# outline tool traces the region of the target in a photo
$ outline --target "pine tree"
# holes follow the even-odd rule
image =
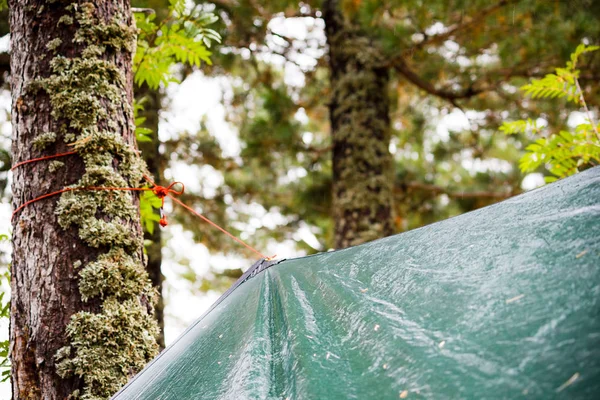
[[[153,316],[154,291],[143,265],[143,240],[136,197],[131,191],[75,190],[35,202],[19,210],[13,219],[13,256],[11,268],[11,351],[13,395],[15,399],[63,399],[70,398],[107,399],[157,353],[157,326]],[[136,150],[134,137],[132,60],[136,36],[128,0],[107,0],[99,4],[83,1],[63,2],[36,0],[10,0],[11,42],[12,115],[13,127],[12,155],[15,163],[39,157],[71,151],[78,153],[60,159],[27,164],[15,169],[12,190],[15,209],[32,199],[68,187],[140,187],[145,169]]]

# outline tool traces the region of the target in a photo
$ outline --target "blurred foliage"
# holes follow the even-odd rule
[[[211,64],[209,48],[213,42],[219,43],[221,39],[217,32],[205,27],[216,22],[218,18],[213,14],[205,12],[198,7],[188,8],[185,0],[169,0],[169,3],[156,4],[152,3],[146,5],[163,6],[159,9],[146,9],[134,13],[138,30],[137,45],[134,61],[134,81],[138,88],[146,87],[152,90],[157,90],[160,86],[164,89],[172,82],[178,82],[173,73],[174,67],[178,64],[199,67],[202,61]],[[152,234],[161,217],[158,211],[163,203],[151,191],[145,191],[140,198],[140,215],[144,230]],[[147,118],[141,115],[144,111],[145,98],[136,98],[134,102],[135,134],[138,143],[151,142],[157,133],[145,126]]]
[[[159,222],[161,216],[154,211],[162,208],[162,200],[155,195],[152,191],[143,191],[140,197],[140,214],[142,218],[142,223],[145,230],[152,234],[155,228],[155,224]]]
[[[152,142],[152,130],[144,126],[148,118],[140,115],[144,110],[143,102],[134,101],[134,119],[136,128],[135,129],[135,135],[137,143]]]
[[[393,84],[387,90],[392,100],[392,147],[396,162],[396,226],[400,232],[481,207],[520,192],[523,175],[515,167],[527,138],[523,133],[508,137],[497,133],[499,125],[508,118],[521,118],[534,112],[547,118],[552,125],[560,127],[571,108],[563,108],[557,113],[556,103],[540,104],[521,100],[517,89],[531,77],[544,76],[552,65],[568,58],[571,49],[583,40],[598,38],[597,14],[600,4],[590,1],[552,2],[533,0],[511,1],[433,1],[342,1],[347,18],[357,19],[385,51]],[[319,1],[222,1],[196,3],[221,17],[215,28],[223,37],[223,44],[214,55],[214,66],[207,70],[207,76],[228,78],[224,101],[229,124],[237,131],[240,147],[239,153],[225,151],[228,144],[205,122],[197,132],[188,132],[165,143],[165,152],[174,164],[201,165],[223,177],[218,187],[187,194],[185,199],[223,225],[234,228],[236,234],[246,232],[252,245],[264,249],[269,242],[291,240],[309,254],[332,247],[332,224],[330,213],[331,160],[327,106],[329,92],[328,72]],[[176,215],[179,221],[194,230],[196,239],[213,250],[228,252],[238,250],[184,213]],[[597,77],[599,59],[589,58],[582,67],[582,85],[588,87]],[[318,247],[304,242],[298,230],[305,226],[318,238]],[[303,26],[298,33],[286,28],[287,22]],[[449,122],[449,132],[439,131],[440,122]],[[596,102],[599,94],[594,89],[589,95]]]
[[[6,298],[9,293],[10,292],[5,289],[10,288],[10,280],[9,263],[7,257],[8,255],[3,253],[3,251],[0,247],[0,320],[8,320],[10,317],[10,301]],[[10,379],[9,339],[0,341],[0,382],[4,382]],[[0,234],[0,245],[10,240],[10,237],[6,234]]]
[[[0,148],[0,199],[5,192],[7,188],[8,182],[8,172],[11,166],[11,157],[9,149]],[[2,139],[0,136],[0,140]]]
[[[580,70],[576,69],[579,58],[582,54],[598,50],[599,46],[587,46],[582,44],[578,46],[567,63],[566,68],[556,68],[555,74],[548,74],[543,78],[534,80],[530,83],[521,87],[522,91],[534,98],[565,98],[570,102],[582,107],[587,120],[577,125],[571,130],[561,130],[557,133],[545,134],[545,129],[532,119],[504,122],[500,130],[507,134],[512,134],[528,132],[542,137],[526,147],[526,153],[521,159],[519,164],[521,171],[525,173],[536,171],[543,165],[554,176],[545,176],[546,183],[571,175],[600,163],[600,126],[593,120],[593,116],[586,103],[584,94],[579,83]]]

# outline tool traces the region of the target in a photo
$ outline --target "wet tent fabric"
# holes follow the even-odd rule
[[[259,262],[228,294],[120,392],[115,399],[388,399],[409,398],[452,399],[553,398],[588,399],[600,397],[600,168],[596,168],[486,208],[428,226],[349,249],[275,263]]]

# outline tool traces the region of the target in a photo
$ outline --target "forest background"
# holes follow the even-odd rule
[[[133,1],[135,7],[153,9],[157,24],[170,24],[174,7],[184,6],[180,16],[196,20],[219,33],[222,42],[210,41],[211,64],[189,60],[169,65],[169,75],[177,80],[147,81],[136,88],[140,121],[140,146],[152,173],[160,182],[183,181],[187,189],[181,199],[264,253],[287,258],[341,247],[411,229],[485,206],[544,184],[544,176],[552,175],[543,163],[526,175],[517,168],[526,146],[541,135],[549,135],[580,125],[587,117],[580,104],[569,104],[565,99],[535,100],[524,95],[518,88],[563,66],[579,44],[598,44],[600,5],[590,0],[564,1],[395,1],[294,1],[220,0],[211,2]],[[149,267],[154,284],[162,284],[164,274],[165,342],[171,341],[208,306],[255,257],[192,215],[167,203],[170,227],[159,229],[154,218],[146,215],[146,233]],[[368,121],[361,140],[377,141],[360,145],[383,147],[387,180],[376,193],[388,191],[390,200],[374,215],[368,215],[367,206],[353,204],[361,219],[387,221],[380,227],[357,227],[348,235],[339,226],[340,208],[346,207],[337,186],[341,171],[334,171],[336,140],[345,140],[343,122],[331,127],[330,110],[350,110],[351,122]],[[0,234],[10,235],[10,111],[7,10],[0,15],[1,124],[0,143]],[[600,57],[593,52],[579,61],[581,87],[592,113],[597,116]],[[525,129],[509,136],[500,130],[503,122],[531,118],[539,129]],[[6,272],[10,261],[9,241],[0,242],[0,266]],[[371,76],[376,89],[363,95],[355,88],[368,87]],[[348,70],[363,78],[359,83],[347,82]],[[362,174],[357,163],[349,162],[349,174]],[[379,199],[367,190],[360,198]],[[378,107],[375,117],[363,112]],[[344,50],[331,57],[332,48]],[[350,22],[336,25],[337,17]],[[140,11],[140,22],[149,15]]]

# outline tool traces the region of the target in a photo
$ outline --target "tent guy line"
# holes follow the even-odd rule
[[[159,223],[163,228],[169,224],[163,211],[164,202],[164,198],[168,197],[190,212],[215,228],[219,230],[235,241],[242,245],[257,255],[262,259],[270,260],[274,259],[276,255],[269,257],[266,256],[259,251],[198,212],[175,197],[175,195],[183,195],[185,188],[182,182],[173,182],[167,187],[158,185],[145,174],[144,178],[152,187],[69,187],[39,196],[22,204],[13,211],[11,219],[20,211],[29,205],[41,200],[64,193],[74,191],[152,191],[162,202],[160,210],[161,217]],[[77,154],[76,150],[63,153],[26,160],[15,164],[11,169],[12,172],[17,168],[27,164]],[[176,185],[180,185],[182,190],[176,190],[172,188]]]

